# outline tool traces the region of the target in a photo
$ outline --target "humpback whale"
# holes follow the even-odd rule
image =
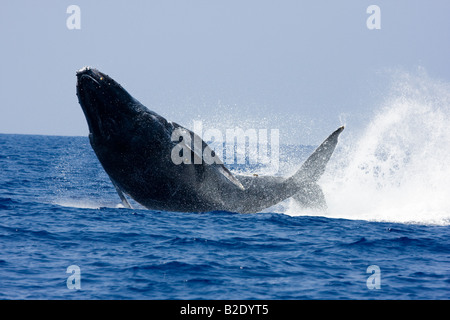
[[[289,177],[254,175],[234,175],[220,160],[209,163],[202,161],[175,164],[171,157],[174,146],[184,141],[172,141],[172,133],[176,130],[182,130],[192,136],[190,140],[199,139],[193,132],[174,122],[169,121],[155,112],[151,111],[133,97],[118,83],[110,77],[94,68],[84,67],[76,72],[77,80],[77,95],[88,125],[90,143],[99,161],[111,180],[124,206],[131,208],[127,196],[149,209],[168,211],[193,212],[224,211],[243,213],[255,213],[292,197],[304,207],[326,209],[326,201],[318,182],[337,144],[339,135],[345,127],[338,128],[309,156],[296,173]],[[200,155],[186,140],[186,150],[190,150],[192,159]],[[202,140],[202,150],[210,147]]]

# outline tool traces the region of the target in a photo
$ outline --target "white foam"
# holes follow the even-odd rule
[[[123,208],[122,204],[103,203],[99,203],[95,201],[91,200],[86,200],[66,199],[58,199],[60,200],[53,201],[53,204],[65,207],[77,208],[86,209],[90,209],[111,208]]]
[[[340,150],[334,155],[321,182],[329,207],[326,216],[344,218],[413,223],[449,225],[450,219],[450,84],[430,79],[422,70],[421,75],[397,74],[392,92],[363,133],[355,142],[342,138]],[[300,214],[293,204],[287,211],[288,214]]]

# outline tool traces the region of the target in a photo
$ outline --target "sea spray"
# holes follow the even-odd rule
[[[450,95],[450,84],[434,80],[421,71],[418,75],[404,74],[396,74],[392,90],[367,127],[353,143],[346,139],[342,139],[342,145],[337,151],[321,181],[328,204],[328,211],[320,214],[332,217],[425,224],[442,224],[446,225],[450,223]],[[304,214],[293,204],[286,210],[287,214],[295,215]],[[353,138],[359,136],[352,133]]]

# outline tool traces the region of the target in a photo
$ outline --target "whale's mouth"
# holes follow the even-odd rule
[[[87,67],[83,67],[76,72],[77,80],[77,93],[83,102],[82,105],[90,103],[91,104],[98,104],[100,99],[104,100],[110,98],[114,95],[114,91],[118,90],[117,86],[113,80],[108,76],[102,73],[95,68]]]
[[[82,80],[88,79],[93,82],[100,87],[100,83],[93,77],[89,75],[81,75],[79,79],[79,82],[84,81]]]
[[[90,67],[83,67],[76,72],[76,74],[78,81],[78,86],[80,86],[83,79],[88,78],[100,87],[101,87],[100,81],[106,79],[106,75],[103,74],[97,70]]]

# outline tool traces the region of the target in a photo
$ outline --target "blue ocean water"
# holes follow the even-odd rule
[[[295,214],[268,211],[256,214],[239,214],[227,212],[193,213],[180,213],[120,208],[119,199],[85,137],[62,137],[1,134],[0,140],[0,299],[446,299],[450,298],[450,227],[448,223],[437,224],[366,220],[329,217],[306,212]],[[76,265],[80,271],[75,280],[67,268]],[[69,289],[77,282],[81,289]],[[346,203],[350,212],[353,203]]]

